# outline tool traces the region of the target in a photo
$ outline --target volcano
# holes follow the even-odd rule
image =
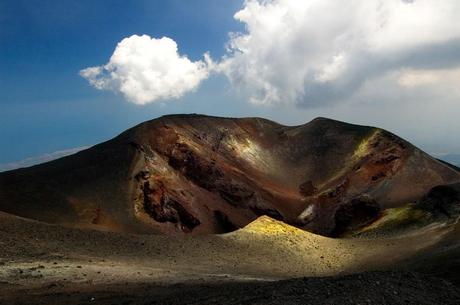
[[[204,234],[229,232],[243,227],[263,215],[311,232],[329,236],[340,236],[361,230],[379,221],[392,210],[408,206],[435,214],[435,210],[447,218],[457,212],[460,174],[454,167],[435,159],[394,134],[379,128],[355,125],[319,117],[301,126],[286,126],[261,118],[223,118],[192,114],[164,116],[138,125],[124,132],[113,139],[67,157],[31,167],[0,173],[0,211],[39,221],[66,226],[135,233],[178,234]]]

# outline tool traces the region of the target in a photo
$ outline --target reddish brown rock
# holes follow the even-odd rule
[[[246,225],[261,215],[266,215],[314,232],[326,235],[338,235],[364,224],[380,210],[419,201],[433,187],[460,181],[460,173],[453,168],[434,159],[407,142],[384,130],[321,118],[299,126],[285,126],[260,118],[221,118],[198,115],[171,115],[146,122],[130,129],[113,139],[73,155],[33,167],[0,173],[0,211],[52,223],[64,223],[116,231],[171,234],[198,234],[227,232]]]

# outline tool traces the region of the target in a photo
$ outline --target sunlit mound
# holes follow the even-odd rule
[[[235,232],[239,234],[250,233],[254,234],[275,235],[303,235],[308,233],[293,226],[287,224],[281,221],[276,220],[267,216],[261,216],[240,230]]]
[[[241,229],[223,236],[224,241],[231,242],[237,260],[245,261],[243,264],[262,265],[260,272],[275,268],[277,273],[301,276],[317,276],[345,274],[370,270],[399,269],[421,269],[437,274],[445,274],[450,273],[441,269],[451,266],[452,270],[458,270],[458,264],[455,258],[459,251],[457,246],[460,241],[458,234],[459,228],[457,222],[427,222],[421,226],[401,226],[401,220],[396,220],[396,225],[390,224],[390,218],[397,219],[394,215],[394,211],[390,211],[387,216],[388,220],[382,222],[383,217],[373,224],[373,235],[359,235],[360,238],[331,238],[308,232],[267,216],[262,216]],[[404,218],[412,218],[411,221],[420,221],[404,208],[394,208],[398,210],[406,210],[407,215],[398,216]],[[246,266],[249,270],[254,267]],[[455,274],[448,276],[455,278]],[[259,260],[263,257],[263,263]],[[270,264],[269,268],[264,264]]]
[[[395,135],[378,128],[354,125],[323,118],[319,118],[300,126],[284,126],[262,118],[222,118],[197,115],[172,115],[146,122],[130,129],[113,139],[73,155],[33,167],[0,173],[0,211],[46,222],[113,231],[170,234],[202,234],[231,232],[245,226],[261,216],[266,215],[300,229],[332,237],[375,231],[375,227],[396,227],[390,220],[396,217],[416,217],[416,211],[409,216],[398,216],[410,203],[412,208],[425,210],[423,200],[434,187],[460,182],[460,173],[454,168],[431,157]],[[450,210],[445,219],[456,219],[459,196],[441,192],[441,196],[433,197],[431,205]],[[458,188],[453,187],[454,193],[458,194]]]

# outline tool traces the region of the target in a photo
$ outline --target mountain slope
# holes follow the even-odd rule
[[[221,118],[196,115],[172,115],[146,122],[130,129],[113,139],[73,155],[33,167],[0,173],[0,211],[47,222],[117,231],[163,233],[167,234],[190,233],[194,234],[228,232],[244,226],[262,214],[316,233],[333,236],[361,227],[376,219],[382,210],[417,202],[433,187],[460,181],[460,173],[434,159],[407,142],[384,130],[319,118],[300,126],[288,127],[261,118]]]

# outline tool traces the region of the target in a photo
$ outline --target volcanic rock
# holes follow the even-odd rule
[[[261,118],[223,118],[198,115],[170,115],[146,122],[129,129],[113,139],[67,157],[32,167],[0,173],[0,211],[46,222],[124,232],[172,234],[193,234],[222,233],[241,228],[263,214],[312,232],[330,236],[338,236],[366,225],[378,216],[379,211],[412,203],[419,203],[448,214],[453,213],[451,192],[440,186],[460,182],[460,173],[453,168],[433,158],[392,133],[378,128],[354,125],[320,117],[301,126],[286,126]]]

